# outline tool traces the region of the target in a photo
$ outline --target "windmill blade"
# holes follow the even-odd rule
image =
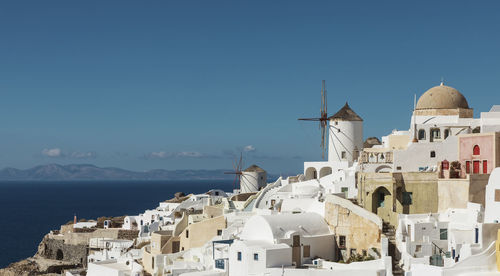
[[[236,163],[235,159],[234,161],[233,159],[232,163],[234,171],[237,172],[238,171]]]
[[[325,81],[323,79],[323,83],[324,97],[324,107],[325,117],[327,114],[327,93]]]
[[[323,160],[325,157],[325,153],[327,149],[327,145],[326,141],[328,140],[328,135],[329,131],[327,131],[328,127],[328,123],[327,100],[327,95],[326,84],[325,80],[322,80],[321,95],[320,117],[318,118],[300,118],[297,120],[306,121],[317,121],[319,122],[319,126],[321,138],[321,142],[320,146],[322,150],[322,154]]]
[[[237,189],[236,188],[237,186],[238,188],[237,183],[238,176],[239,175],[235,174],[235,178],[233,182],[233,190]]]
[[[324,106],[324,88],[325,82],[326,81],[322,80],[321,96],[321,104],[320,111],[321,117],[323,116]]]
[[[297,120],[308,121],[321,121],[322,118],[300,118]]]
[[[240,153],[239,167],[238,172],[241,172],[243,165],[242,153]]]

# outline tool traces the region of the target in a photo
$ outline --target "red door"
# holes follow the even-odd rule
[[[487,165],[488,161],[486,160],[484,160],[483,163],[483,174],[487,174],[488,173],[488,169]]]
[[[469,174],[470,174],[470,161],[466,161],[466,173]]]
[[[475,174],[479,174],[480,168],[480,161],[476,160],[474,160],[473,163],[473,173]]]

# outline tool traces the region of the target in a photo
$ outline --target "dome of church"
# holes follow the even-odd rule
[[[469,109],[468,103],[466,99],[459,91],[452,87],[444,85],[442,82],[441,85],[433,87],[428,90],[420,97],[416,106],[416,110],[429,109],[456,109],[458,108]]]

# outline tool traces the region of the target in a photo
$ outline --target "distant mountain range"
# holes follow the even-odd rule
[[[201,180],[205,179],[210,180],[215,180],[234,179],[233,175],[224,174],[224,170],[168,170],[158,169],[142,172],[131,171],[112,167],[101,168],[90,164],[73,164],[69,165],[49,164],[34,167],[29,169],[23,170],[12,168],[5,168],[0,171],[0,180],[182,180]]]
[[[68,165],[50,164],[33,167],[29,169],[23,170],[12,168],[5,168],[0,171],[0,181],[17,180],[230,180],[234,179],[234,175],[224,174],[227,170],[217,169],[219,170],[171,170],[157,169],[143,172],[131,171],[118,168],[110,167],[101,168],[90,164],[72,164]],[[269,182],[279,176],[268,175]]]

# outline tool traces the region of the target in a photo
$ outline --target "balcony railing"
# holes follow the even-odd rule
[[[382,163],[386,164],[389,163],[393,163],[393,153],[391,152],[362,152],[360,158],[360,163],[364,163],[366,164],[373,163],[378,164]]]

